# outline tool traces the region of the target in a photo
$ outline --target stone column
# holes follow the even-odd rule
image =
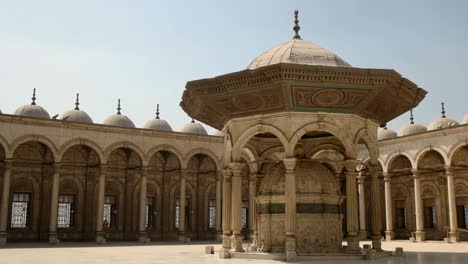
[[[188,176],[188,172],[187,169],[182,169],[181,172],[180,192],[179,197],[179,232],[178,237],[179,235],[179,241],[186,241],[186,236],[185,231],[186,225],[185,221],[186,215],[186,177]]]
[[[221,219],[222,211],[221,213],[222,203],[222,183],[223,173],[219,170],[216,177],[216,212],[215,210],[216,216],[215,225],[217,236],[217,241],[222,241],[222,230]]]
[[[223,190],[223,197],[222,201],[223,205],[222,210],[222,227],[223,231],[222,240],[222,248],[220,251],[220,258],[230,258],[229,250],[231,249],[231,200],[232,196],[231,187],[231,183],[232,173],[230,169],[223,169],[223,185],[222,183]]]
[[[358,187],[359,209],[359,238],[362,240],[366,240],[367,238],[366,222],[365,201],[365,176],[363,171],[360,171],[357,178]]]
[[[449,220],[450,229],[449,234],[449,238],[451,242],[459,242],[460,240],[460,236],[458,228],[457,218],[456,201],[454,183],[454,174],[452,169],[449,165],[445,167],[445,172],[447,179],[448,198]]]
[[[256,195],[256,191],[257,175],[253,172],[249,177],[249,222],[250,234],[252,241],[250,248],[253,251],[257,250],[258,246],[257,236],[256,231],[256,201],[255,203]]]
[[[415,205],[416,223],[416,231],[415,233],[416,237],[416,241],[420,242],[425,240],[424,224],[423,205],[421,195],[421,191],[420,176],[418,171],[416,170],[412,170],[414,182]]]
[[[286,237],[285,242],[286,260],[294,260],[296,257],[296,199],[296,189],[295,172],[295,168],[297,160],[296,158],[284,158],[283,161],[286,170],[285,177],[285,233]]]
[[[344,166],[345,164],[346,190],[347,228],[348,233],[347,238],[347,249],[346,249],[348,253],[356,253],[360,252],[360,249],[358,235],[358,215],[357,196],[356,179],[357,175],[356,168],[360,161],[350,159],[345,161]]]
[[[58,212],[58,208],[59,186],[59,181],[61,165],[60,163],[55,163],[54,166],[54,172],[52,178],[52,183],[50,203],[49,232],[49,243],[55,245],[59,243],[59,240],[57,236],[57,230]]]
[[[385,190],[386,222],[386,226],[385,237],[387,241],[390,241],[394,239],[393,208],[392,192],[391,183],[391,176],[389,173],[385,172],[383,173],[385,185]]]
[[[232,237],[231,237],[233,245],[233,250],[236,252],[244,252],[244,249],[242,247],[242,243],[243,237],[241,231],[242,231],[241,218],[242,189],[242,177],[241,173],[244,166],[244,163],[236,162],[231,163],[232,173],[232,186],[231,215],[231,219]]]
[[[371,186],[370,190],[371,212],[371,230],[372,248],[378,251],[382,251],[381,245],[381,241],[382,237],[380,232],[382,227],[381,218],[381,204],[380,187],[379,180],[380,168],[376,165],[371,164],[369,167],[369,173]]]
[[[107,168],[106,164],[101,164],[100,170],[100,174],[98,180],[98,191],[97,204],[96,209],[97,207],[96,220],[96,242],[100,244],[102,244],[106,242],[106,240],[104,236],[103,228],[104,208],[105,186],[106,175],[108,171],[108,166]]]
[[[9,204],[11,176],[13,168],[13,164],[12,160],[5,160],[3,164],[4,169],[3,178],[2,194],[1,198],[0,215],[0,247],[4,246],[7,241],[7,233]]]
[[[147,234],[146,229],[146,221],[147,191],[147,168],[143,168],[141,174],[140,188],[139,213],[139,241],[144,243],[148,242]]]

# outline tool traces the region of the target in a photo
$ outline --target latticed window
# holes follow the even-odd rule
[[[58,228],[68,228],[73,227],[74,223],[74,216],[75,200],[75,196],[73,195],[59,195],[58,208],[57,222]]]
[[[30,207],[31,193],[14,193],[11,206],[11,228],[25,228],[29,227],[29,222],[31,206]]]
[[[116,204],[116,196],[105,196],[104,203],[104,211],[103,224],[104,228],[111,228],[116,226],[117,215]]]
[[[209,228],[210,228],[214,229],[216,224],[216,200],[212,199],[210,199],[209,202]]]
[[[464,218],[465,228],[467,228],[468,226],[468,205],[464,205]]]
[[[180,214],[180,202],[178,198],[177,198],[175,202],[175,228],[179,228],[180,218],[179,220]]]
[[[396,222],[397,228],[403,229],[407,228],[407,215],[406,208],[397,208],[396,211]]]
[[[248,226],[248,201],[243,200],[241,206],[241,223],[242,229],[246,229]]]
[[[153,197],[147,197],[146,200],[146,213],[145,224],[146,228],[150,228],[153,227],[154,223],[154,211],[155,213],[154,206],[154,202],[155,198]]]

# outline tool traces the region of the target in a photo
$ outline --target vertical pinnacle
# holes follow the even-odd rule
[[[295,24],[293,28],[294,32],[295,30],[295,34],[293,38],[294,39],[301,39],[300,35],[298,33],[300,29],[298,17],[298,12],[299,14],[298,10],[295,10],[294,12],[295,18],[294,22]]]
[[[121,111],[120,99],[118,99],[118,105],[117,110],[117,114],[120,115],[121,114],[120,110]]]
[[[75,110],[79,110],[79,93],[76,94],[76,95]]]
[[[159,119],[159,113],[160,115],[159,108],[159,104],[157,104],[156,117],[156,119]]]
[[[410,113],[410,124],[414,124],[413,110],[411,108]]]
[[[34,88],[33,91],[33,95],[31,99],[32,99],[32,101],[31,105],[36,105],[35,100],[36,102],[36,88]]]
[[[441,114],[442,112],[442,118],[446,118],[445,113],[446,113],[445,110],[444,104],[445,106],[444,102],[441,103],[442,109]]]

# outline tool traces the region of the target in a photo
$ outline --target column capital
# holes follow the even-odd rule
[[[297,161],[297,159],[295,158],[285,158],[282,160],[285,167],[287,173],[292,173],[294,171]]]
[[[221,171],[222,173],[222,177],[226,180],[230,180],[232,176],[232,170],[230,168],[226,168]]]
[[[224,174],[225,173],[221,170],[219,171],[217,171],[216,174],[216,181],[222,181]]]
[[[360,184],[364,184],[366,180],[366,176],[364,176],[362,172],[359,172],[357,178],[356,176],[357,180],[357,183]]]
[[[3,163],[3,167],[6,169],[12,169],[13,167],[13,159],[6,159],[1,163]]]
[[[413,178],[420,178],[421,174],[421,171],[420,171],[416,169],[412,169],[411,172],[413,176]]]
[[[106,164],[100,164],[100,165],[99,169],[101,174],[105,173],[104,174],[108,172],[109,168],[110,167]]]
[[[384,181],[389,182],[391,181],[391,173],[387,172],[382,172],[383,178],[384,176]]]
[[[454,174],[453,167],[449,165],[445,166],[444,167],[446,176],[452,176]]]
[[[347,172],[356,172],[357,165],[358,166],[361,162],[361,161],[354,159],[346,159],[343,164]]]
[[[240,177],[241,175],[241,173],[245,165],[244,163],[238,162],[231,162],[230,165],[230,167],[232,171],[232,176],[236,177]]]
[[[53,165],[54,172],[57,173],[61,173],[62,169],[62,163],[57,162],[56,161]]]
[[[379,173],[381,172],[380,166],[376,165],[369,164],[368,167],[369,173],[371,178],[377,178],[379,177]]]
[[[249,178],[249,181],[256,181],[257,177],[257,173],[251,173],[248,178]]]

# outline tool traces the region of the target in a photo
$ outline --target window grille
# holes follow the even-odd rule
[[[31,195],[30,193],[14,193],[11,206],[11,228],[25,228],[29,227],[29,218],[31,207],[30,205]]]
[[[154,197],[147,197],[146,200],[146,213],[145,224],[146,228],[150,228],[153,227],[154,223],[154,211],[155,213],[154,206]]]
[[[248,226],[248,201],[243,200],[241,206],[241,223],[242,229],[246,229]]]
[[[58,228],[68,228],[73,227],[74,221],[75,195],[59,195],[57,221]]]
[[[212,199],[210,199],[209,202],[209,228],[214,229],[216,224],[216,200]]]
[[[116,223],[117,216],[116,203],[116,196],[105,196],[104,203],[104,215],[103,224],[105,228],[110,228],[115,227]]]

